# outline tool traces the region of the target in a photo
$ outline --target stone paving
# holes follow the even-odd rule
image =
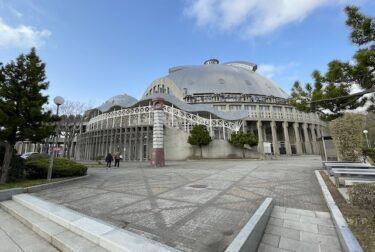
[[[267,197],[273,197],[276,205],[292,208],[297,208],[321,211],[328,211],[313,170],[321,168],[321,158],[316,156],[302,156],[283,159],[259,161],[243,160],[227,160],[168,162],[165,168],[152,168],[146,163],[121,163],[122,167],[108,170],[101,168],[89,169],[90,178],[35,193],[35,195],[60,204],[94,217],[108,221],[116,225],[184,251],[223,251],[249,219],[263,200]]]
[[[259,252],[303,251],[306,252],[338,252],[342,251],[336,231],[329,212],[303,210],[299,209],[275,206],[272,213],[260,245],[258,251]]]
[[[37,234],[24,225],[19,221],[9,214],[0,209],[0,252],[41,252],[39,251],[48,252],[57,252],[57,250],[51,245]]]

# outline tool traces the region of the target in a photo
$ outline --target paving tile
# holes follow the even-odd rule
[[[280,212],[285,213],[286,209],[285,207],[279,206],[274,206],[273,211],[276,212]]]
[[[289,220],[300,221],[301,216],[297,214],[285,213],[284,218],[285,219]],[[302,217],[304,217],[303,215]]]
[[[287,228],[295,229],[301,231],[305,231],[313,233],[318,233],[318,229],[317,224],[312,224],[304,222],[300,222],[289,220],[284,220],[284,227]]]
[[[292,240],[294,239],[290,239],[283,237],[281,237],[279,245],[280,248],[285,249],[292,251],[302,252],[300,251],[307,252],[319,252],[319,245],[317,244],[312,244],[307,242]]]
[[[319,218],[326,218],[330,219],[331,217],[330,213],[328,212],[315,211],[316,216]]]
[[[283,224],[284,220],[279,218],[271,217],[270,216],[270,220],[269,218],[268,224],[278,226],[283,227]]]
[[[280,239],[280,236],[278,235],[269,234],[265,233],[262,238],[261,242],[265,244],[272,245],[270,246],[278,247]]]
[[[271,212],[271,217],[273,217],[277,218],[284,219],[285,215],[285,213],[276,211],[272,211],[274,212]]]
[[[299,241],[300,239],[300,233],[298,230],[282,227],[272,225],[268,225],[266,228],[265,233],[270,234],[277,235],[285,237]]]
[[[320,244],[320,252],[342,252],[342,251],[341,247],[339,250],[339,248],[331,247],[324,245]]]
[[[317,243],[332,247],[339,248],[340,248],[340,245],[339,240],[337,237],[333,236],[319,234],[315,234],[307,232],[302,231],[301,234],[301,241],[304,241],[312,243]]]
[[[318,233],[324,235],[338,236],[337,235],[337,233],[335,228],[333,227],[328,227],[323,225],[319,225],[318,223]]]
[[[301,209],[289,208],[287,208],[286,211],[286,213],[296,214],[305,216],[316,217],[315,212],[313,211]]]
[[[289,250],[286,250],[279,248],[274,247],[267,244],[261,243],[258,248],[258,252],[286,252]]]
[[[304,223],[318,224],[321,225],[325,226],[334,227],[334,225],[331,219],[323,218],[310,217],[306,216],[301,216],[301,217],[300,221]]]
[[[276,203],[269,225],[274,227],[267,230],[294,240],[300,240],[300,232],[294,229],[283,227],[285,221],[297,220],[296,215],[313,217],[319,215],[306,210],[297,209],[308,209],[318,211],[328,211],[313,170],[321,166],[321,161],[315,156],[306,156],[302,157],[289,157],[282,160],[265,160],[261,161],[237,160],[207,160],[186,162],[182,161],[169,161],[166,167],[159,169],[150,168],[149,163],[135,162],[122,162],[119,169],[113,169],[109,172],[101,168],[89,168],[89,173],[93,175],[84,180],[44,190],[35,194],[61,204],[90,216],[108,221],[124,227],[129,230],[136,228],[137,232],[152,235],[153,239],[168,244],[175,244],[187,251],[206,252],[207,248],[202,246],[202,242],[207,234],[216,231],[223,232],[224,238],[221,242],[225,248],[230,242],[234,233],[238,233],[252,215],[264,197],[273,197]],[[208,188],[201,189],[191,188],[187,185],[207,183]],[[169,213],[174,214],[170,218]]]

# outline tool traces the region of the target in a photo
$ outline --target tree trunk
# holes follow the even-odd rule
[[[243,159],[245,159],[245,149],[243,145],[242,149]]]
[[[65,135],[63,146],[63,157],[65,158],[67,155],[66,151],[67,143],[67,135]]]
[[[200,147],[200,159],[202,159],[202,146],[198,146]]]
[[[10,166],[12,155],[13,154],[12,151],[13,149],[11,145],[7,142],[5,142],[5,152],[4,154],[3,165],[1,169],[2,171],[0,182],[0,184],[2,184],[6,183],[8,175],[8,172],[10,168]]]
[[[67,147],[67,159],[70,159],[71,146],[71,142],[69,140]]]

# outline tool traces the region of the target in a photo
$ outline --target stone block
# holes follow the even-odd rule
[[[316,217],[315,212],[313,211],[301,209],[289,208],[287,208],[285,213],[296,214],[304,216]]]
[[[284,227],[294,229],[296,230],[309,232],[314,233],[318,233],[318,229],[317,224],[312,224],[304,222],[300,222],[289,220],[284,220]]]
[[[318,244],[313,244],[306,242],[298,241],[284,237],[281,237],[279,245],[280,248],[285,249],[292,251],[314,252],[320,252],[320,249]]]
[[[263,236],[261,241],[262,243],[270,245],[274,247],[278,247],[280,240],[280,236],[278,235],[268,234],[266,232]]]
[[[100,236],[105,233],[106,233],[115,229],[115,227],[107,224],[102,223],[98,221],[87,217],[84,217],[70,223],[70,230],[71,230],[76,233],[97,244],[99,243]]]
[[[279,248],[266,244],[261,243],[259,246],[258,251],[259,252],[287,252],[290,250],[286,250]]]
[[[270,225],[268,225],[265,231],[265,233],[270,234],[282,236],[299,241],[300,239],[300,232],[297,230],[289,228],[276,226]]]
[[[327,246],[334,247],[340,249],[340,244],[338,239],[336,236],[332,236],[319,234],[315,234],[307,232],[302,231],[301,234],[301,240],[304,241],[312,243],[322,244]]]
[[[332,223],[331,219],[323,218],[310,217],[306,216],[301,216],[301,220],[299,221],[306,223],[317,224],[330,227],[334,227],[333,222]]]

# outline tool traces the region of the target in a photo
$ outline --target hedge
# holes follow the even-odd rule
[[[56,158],[53,160],[53,164],[52,177],[55,178],[60,177],[81,176],[86,175],[87,167],[74,161],[66,159],[60,158]],[[48,170],[49,162],[49,158],[41,158],[35,159],[27,160],[25,164],[26,176],[29,178],[46,178]]]
[[[364,149],[363,150],[363,154],[370,157],[373,162],[375,162],[375,148],[366,148]]]
[[[370,183],[366,184],[359,184],[355,185],[350,188],[349,189],[349,196],[350,202],[354,205],[359,207],[363,209],[367,209],[368,210],[375,216],[375,183]]]

